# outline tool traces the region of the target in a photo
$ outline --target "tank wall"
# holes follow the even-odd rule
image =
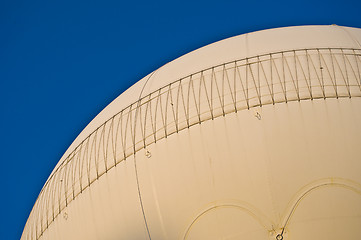
[[[357,42],[361,30],[334,26],[309,26],[270,30],[228,39],[195,51],[161,68],[137,83],[100,113],[77,138],[53,171],[38,197],[23,232],[22,239],[147,239],[179,239],[239,238],[246,236],[256,239],[273,238],[280,233],[287,239],[302,239],[307,231],[314,237],[332,239],[341,236],[341,226],[352,237],[359,237],[360,213],[360,158],[358,148],[361,138],[360,116],[361,82],[361,51]],[[325,229],[329,229],[329,236],[321,236]],[[265,42],[265,38],[278,40]],[[208,60],[199,64],[204,57]]]
[[[57,240],[102,239],[147,239],[148,236],[140,204],[134,166],[134,158],[130,157],[125,161],[121,162],[96,181],[95,181],[71,202],[69,204],[53,222],[40,238],[41,239]]]
[[[361,97],[351,99],[324,99],[276,104],[230,114],[192,127],[158,142],[147,149],[151,154],[150,159],[141,153],[136,154],[142,198],[151,236],[155,239],[210,239],[211,235],[217,240],[219,236],[237,239],[252,232],[257,239],[274,238],[285,225],[285,239],[338,239],[345,231],[353,240],[361,237],[361,208],[361,163],[359,155],[359,145],[361,138],[361,129],[359,125],[361,121]]]

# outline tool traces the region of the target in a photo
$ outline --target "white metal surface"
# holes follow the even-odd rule
[[[37,200],[23,232],[22,239],[277,239],[329,239],[361,239],[361,159],[359,147],[361,140],[361,29],[336,26],[303,26],[266,30],[234,37],[201,48],[169,63],[142,79],[107,106],[84,130],[69,148],[53,171]]]

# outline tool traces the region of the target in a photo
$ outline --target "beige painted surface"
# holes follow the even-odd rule
[[[267,30],[238,36],[215,43],[190,53],[166,65],[140,81],[116,99],[95,118],[70,147],[54,170],[39,196],[23,232],[22,239],[227,239],[276,239],[277,234],[279,239],[361,239],[361,65],[361,30],[336,26],[308,26]]]

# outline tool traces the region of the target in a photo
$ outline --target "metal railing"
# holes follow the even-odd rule
[[[120,111],[101,125],[82,141],[64,160],[53,172],[41,191],[29,217],[22,236],[27,239],[38,239],[60,213],[73,200],[95,181],[119,163],[147,146],[193,125],[238,111],[264,105],[320,98],[361,97],[361,49],[337,48],[316,48],[314,49],[302,49],[271,53],[238,60],[211,67],[177,80],[141,98]]]

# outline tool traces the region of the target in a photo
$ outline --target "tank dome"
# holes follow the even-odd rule
[[[93,119],[75,140],[57,164],[40,193],[27,221],[21,239],[77,239],[260,239],[296,240],[301,239],[361,239],[361,163],[359,146],[361,141],[361,29],[333,26],[303,26],[272,29],[240,35],[214,43],[189,53],[161,67],[136,83],[118,97]]]

